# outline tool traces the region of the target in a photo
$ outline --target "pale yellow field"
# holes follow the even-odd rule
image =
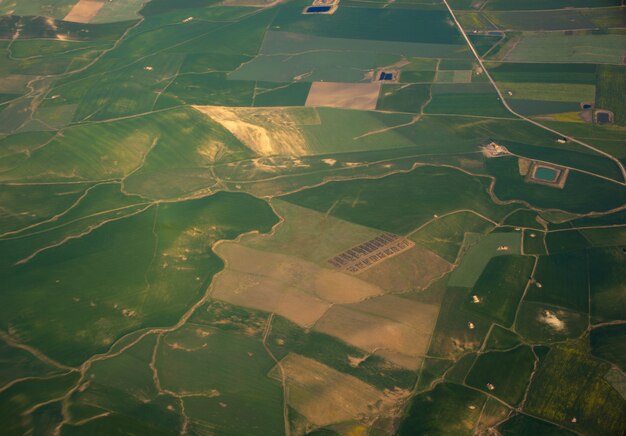
[[[283,201],[273,199],[272,204],[279,215],[283,217],[285,221],[272,237],[259,236],[252,238],[246,238],[242,243],[249,247],[267,251],[275,251],[296,256],[313,262],[324,267],[329,267],[328,260],[332,257],[358,244],[376,237],[380,231],[348,222],[319,212]]]
[[[67,21],[81,23],[89,23],[97,14],[100,10],[105,4],[105,1],[93,0],[79,0],[79,2],[75,4],[68,14],[64,17],[63,21]]]
[[[400,292],[423,289],[434,280],[452,268],[451,264],[446,261],[428,249],[416,245],[409,250],[382,262],[358,274],[359,278],[379,286],[389,292]]]
[[[429,345],[431,335],[435,325],[438,313],[438,306],[413,301],[390,295],[369,299],[357,304],[342,306],[334,305],[315,326],[315,330],[337,337],[348,343],[371,353],[381,353],[392,362],[411,369],[417,369]]]
[[[325,426],[330,424],[375,416],[380,409],[391,402],[383,392],[379,391],[372,386],[352,376],[345,374],[311,359],[290,352],[280,363],[285,373],[289,395],[289,405],[317,426]],[[280,381],[280,372],[276,366],[269,374]]]
[[[310,154],[305,136],[298,126],[316,124],[321,123],[315,109],[293,108],[257,108],[235,107],[205,106],[194,106],[195,109],[205,114],[228,130],[246,146],[261,156],[270,156],[279,155],[300,156]]]
[[[324,82],[313,82],[308,95],[305,105],[311,107],[331,107],[348,109],[371,110],[376,109],[376,105],[381,86],[379,82],[369,83],[346,83]]]
[[[380,288],[348,274],[326,268],[322,268],[315,264],[296,257],[256,250],[234,242],[222,244],[216,248],[216,253],[226,260],[226,270],[216,278],[213,287],[213,296],[230,303],[277,313],[303,326],[311,326],[331,304],[342,304],[358,302],[375,295],[381,295],[385,292]]]

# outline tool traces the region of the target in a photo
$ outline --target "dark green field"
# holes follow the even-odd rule
[[[620,0],[341,0],[327,14],[303,13],[312,0],[0,0],[0,433],[10,435],[360,435],[623,435],[626,431],[626,333],[626,66],[626,20]],[[562,185],[536,182],[551,166],[567,176]],[[597,109],[612,111],[613,123],[598,124]]]

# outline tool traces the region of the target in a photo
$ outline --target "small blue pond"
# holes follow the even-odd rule
[[[379,78],[380,81],[388,81],[393,79],[393,75],[394,74],[390,73],[381,72]]]
[[[306,9],[307,14],[308,13],[316,13],[327,12],[332,8],[329,6],[312,6]]]
[[[598,112],[596,115],[597,122],[600,124],[610,123],[610,117],[608,113],[604,112]]]
[[[538,179],[546,181],[555,181],[558,175],[557,171],[551,168],[543,167],[538,167],[535,172],[535,178]]]

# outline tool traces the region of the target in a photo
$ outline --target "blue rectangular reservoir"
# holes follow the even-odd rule
[[[327,12],[332,8],[329,6],[312,6],[306,9],[307,14],[308,13],[314,13]]]
[[[551,168],[543,167],[538,167],[535,171],[535,178],[545,181],[555,181],[558,175],[557,171]]]

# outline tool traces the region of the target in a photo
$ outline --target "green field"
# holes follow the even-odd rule
[[[536,283],[530,286],[526,297],[526,301],[539,301],[567,308],[584,313],[588,313],[589,307],[587,260],[585,252],[572,252],[540,257],[537,266],[534,276]]]
[[[556,346],[541,364],[531,386],[527,406],[527,411],[577,431],[607,434],[620,434],[626,420],[626,413],[624,407],[624,401],[614,389],[602,378],[609,365],[590,359],[580,347],[570,346]],[[577,418],[575,423],[570,422],[573,416]]]
[[[621,125],[626,125],[626,107],[623,100],[620,96],[621,91],[626,87],[626,75],[624,72],[624,67],[603,65],[598,67],[597,82],[597,86],[596,107],[612,111],[614,115],[614,122]]]
[[[467,297],[466,307],[470,310],[501,323],[506,326],[510,326],[513,322],[518,305],[530,276],[533,265],[533,259],[528,257],[508,255],[492,258],[487,265]],[[470,296],[476,295],[481,300],[477,303],[471,302]]]
[[[619,0],[341,0],[327,13],[306,13],[312,0],[0,0],[0,433],[12,435],[501,435],[623,435],[626,431],[625,323],[626,168],[626,20]],[[558,166],[566,177],[561,187],[537,182],[541,166]],[[599,108],[613,112],[613,122],[598,123]]]
[[[430,393],[422,394],[415,399],[409,412],[409,418],[404,421],[398,432],[401,435],[409,435],[419,433],[430,433],[455,434],[471,432],[474,423],[479,417],[479,411],[485,401],[484,396],[477,392],[464,387],[453,384],[440,384]]]
[[[626,330],[624,325],[614,325],[599,328],[592,330],[590,335],[591,349],[591,353],[595,356],[615,364],[623,370],[626,368],[626,354],[623,349],[622,345],[626,337]]]
[[[534,367],[535,357],[529,346],[520,346],[510,351],[498,352],[490,352],[480,355],[473,366],[466,379],[467,384],[492,394],[511,405],[517,405],[522,400],[532,372]],[[487,385],[493,385],[492,389]]]
[[[618,320],[624,318],[624,284],[622,278],[626,268],[623,258],[623,253],[621,249],[617,248],[610,248],[606,249],[596,249],[589,252],[590,302],[591,319],[596,322]]]
[[[467,208],[476,210],[495,218],[502,215],[506,208],[493,206],[487,198],[485,182],[467,176],[459,172],[443,168],[422,167],[405,174],[394,175],[378,180],[369,180],[358,182],[346,182],[334,183],[310,190],[303,194],[297,193],[284,197],[284,200],[323,212],[331,210],[332,215],[370,227],[400,233],[406,233],[422,224],[435,215],[440,215],[453,210]],[[405,201],[397,202],[392,195],[402,189]],[[429,205],[427,211],[421,206],[425,204]]]
[[[542,63],[553,62],[563,62],[567,63],[580,62],[599,63],[620,64],[624,45],[626,41],[626,35],[612,34],[587,34],[573,35],[557,34],[552,33],[531,33],[523,36],[520,42],[505,56],[504,60],[514,62],[538,62]]]

